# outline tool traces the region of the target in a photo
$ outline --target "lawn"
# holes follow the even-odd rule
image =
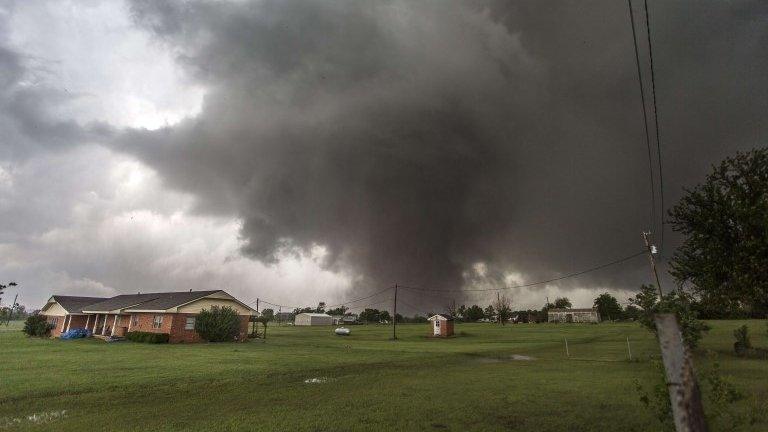
[[[19,331],[0,331],[0,430],[112,430],[135,431],[173,430],[272,431],[369,431],[373,430],[456,431],[535,430],[550,431],[659,430],[659,422],[639,403],[634,381],[654,382],[658,372],[648,357],[659,355],[653,336],[635,324],[565,325],[529,325],[457,324],[457,337],[442,340],[427,338],[428,325],[398,325],[399,341],[389,340],[391,328],[371,325],[353,327],[351,337],[333,336],[331,328],[270,327],[267,341],[233,344],[149,345],[126,342],[108,344],[97,340],[60,341],[25,338]],[[724,374],[748,397],[737,404],[742,413],[766,401],[768,397],[768,361],[737,359],[731,354],[732,330],[748,322],[756,346],[768,346],[765,321],[716,321],[695,359],[697,368],[709,368],[713,360],[702,351],[716,351]],[[768,430],[768,420],[764,418],[743,430]],[[636,361],[627,361],[627,336]],[[570,358],[565,355],[564,338],[568,339]],[[511,355],[528,356],[530,360],[513,360]]]

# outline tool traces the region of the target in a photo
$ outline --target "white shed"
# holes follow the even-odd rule
[[[294,321],[294,325],[301,326],[333,325],[333,317],[327,314],[323,313],[302,313],[296,315]]]

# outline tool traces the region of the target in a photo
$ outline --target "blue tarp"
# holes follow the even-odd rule
[[[66,340],[82,338],[90,337],[93,333],[89,330],[81,328],[74,328],[60,335],[60,339]]]

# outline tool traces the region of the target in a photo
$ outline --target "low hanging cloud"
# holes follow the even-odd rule
[[[235,295],[258,291],[272,301],[290,303],[342,298],[349,283],[360,295],[397,283],[447,290],[513,286],[559,276],[639,252],[641,230],[659,230],[660,211],[649,216],[648,166],[627,5],[616,1],[509,2],[505,1],[425,2],[148,1],[118,2],[72,3],[64,13],[16,12],[26,8],[55,9],[62,3],[9,2],[8,11],[0,9],[0,105],[0,217],[0,250],[6,259],[0,270],[39,282],[38,298],[58,284],[89,292],[128,292],[155,283],[158,290],[232,285]],[[650,3],[666,205],[676,202],[683,188],[701,180],[711,164],[738,150],[765,145],[768,105],[768,5],[758,0],[737,3]],[[600,289],[627,294],[650,279],[646,261],[640,258],[584,276],[511,292],[517,306],[534,306],[565,291],[582,306]],[[403,294],[410,304],[444,305],[446,295]],[[649,77],[641,3],[636,4],[644,75]],[[132,193],[120,170],[150,176]],[[42,40],[20,46],[14,25]],[[669,231],[662,258],[668,258],[677,240]],[[58,36],[51,42],[35,29],[42,25]],[[101,39],[97,23],[112,23]],[[485,302],[484,294],[471,294],[466,300]],[[79,37],[66,38],[70,23]],[[78,19],[92,22],[77,28]]]
[[[131,7],[135,23],[153,34],[207,92],[200,114],[165,129],[129,131],[119,139],[118,149],[135,155],[158,171],[168,186],[193,193],[201,214],[236,214],[242,219],[243,253],[268,264],[287,251],[305,252],[319,244],[328,250],[325,267],[353,275],[369,290],[398,282],[453,290],[473,283],[472,267],[481,262],[501,287],[512,271],[524,274],[527,282],[595,265],[642,250],[640,230],[658,226],[659,213],[650,221],[647,163],[627,6],[616,2],[519,3],[301,2],[265,1],[228,3],[135,1]],[[654,5],[653,15],[667,204],[679,196],[680,187],[699,180],[709,164],[732,151],[759,145],[757,131],[766,131],[765,98],[754,98],[755,90],[766,92],[766,49],[765,4],[748,2],[736,7],[710,3],[707,8]],[[635,261],[560,285],[632,288],[647,280],[644,260]],[[717,101],[705,113],[700,104]]]

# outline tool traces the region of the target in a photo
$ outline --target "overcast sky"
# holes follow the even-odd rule
[[[37,309],[51,293],[102,296],[120,293],[221,288],[246,301],[260,298],[285,305],[332,303],[366,295],[395,283],[446,290],[507,287],[558,277],[642,251],[641,231],[652,227],[658,240],[660,212],[651,217],[648,160],[627,3],[619,1],[382,1],[215,1],[4,1],[0,2],[0,284],[15,279],[20,302]],[[665,205],[673,205],[684,188],[702,180],[711,164],[736,151],[765,145],[768,123],[768,3],[760,1],[651,2],[649,6],[657,91]],[[646,258],[638,258],[579,277],[539,286],[506,290],[517,308],[541,307],[546,296],[566,295],[585,308],[599,292],[611,291],[623,300],[651,278]],[[405,313],[435,309],[449,300],[488,303],[496,292],[469,295],[404,292]],[[643,4],[636,2],[643,73],[648,77]],[[662,260],[669,257],[679,239],[667,231]],[[386,306],[389,293],[356,305]]]

